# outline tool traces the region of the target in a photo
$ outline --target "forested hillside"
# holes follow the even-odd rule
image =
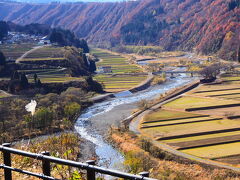
[[[21,24],[26,24],[34,22],[55,26],[59,26],[73,30],[78,36],[86,38],[92,43],[96,43],[111,42],[112,45],[119,43],[141,45],[151,44],[163,46],[167,50],[177,49],[186,50],[195,50],[198,52],[206,54],[216,53],[223,58],[228,59],[236,60],[239,49],[240,29],[240,0],[149,0],[143,0],[139,1],[133,1],[117,3],[73,3],[59,4],[59,3],[45,4],[0,3],[0,19],[10,21]]]

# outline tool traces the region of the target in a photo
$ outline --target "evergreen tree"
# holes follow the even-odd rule
[[[6,59],[3,53],[3,52],[0,51],[0,66],[5,66],[6,62]]]
[[[38,78],[36,85],[38,88],[41,88],[42,86],[41,80],[39,79]]]
[[[236,8],[236,7],[240,7],[240,1],[238,0],[232,0],[232,1],[228,3],[228,7],[229,11],[230,11]]]
[[[18,71],[14,71],[13,76],[12,74],[11,80],[19,80],[20,79],[20,75],[19,75]]]
[[[26,77],[25,73],[22,73],[20,77],[21,84],[23,88],[27,88],[29,84],[28,81],[27,77]]]
[[[3,21],[0,21],[0,40],[1,40],[6,36],[8,35],[9,27],[7,23]]]
[[[38,77],[36,73],[34,75],[34,79],[35,85],[37,82]]]
[[[90,72],[95,72],[96,70],[96,65],[94,61],[90,60],[90,64],[89,68]]]
[[[55,29],[54,29],[51,34],[49,38],[51,43],[58,43],[60,45],[65,45],[65,43],[64,39],[63,34]]]
[[[81,39],[80,42],[80,46],[83,50],[84,53],[89,53],[89,48],[87,42],[83,39]]]

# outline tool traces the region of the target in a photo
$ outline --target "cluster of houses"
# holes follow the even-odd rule
[[[47,36],[43,37],[43,36],[32,35],[18,32],[8,32],[8,36],[3,39],[3,41],[0,41],[0,44],[11,44],[28,43],[38,43],[39,45],[50,44],[50,41]]]

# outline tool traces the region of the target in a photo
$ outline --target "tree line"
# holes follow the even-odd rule
[[[72,31],[63,29],[59,27],[57,28],[51,28],[50,26],[42,24],[35,23],[29,24],[24,26],[15,24],[11,22],[0,21],[0,41],[5,37],[7,36],[9,31],[12,31],[24,33],[32,35],[37,35],[48,36],[48,37],[52,43],[56,43],[61,46],[74,46],[78,48],[82,48],[84,52],[85,53],[89,53],[89,48],[87,43],[84,39],[80,39],[76,37],[76,36]]]

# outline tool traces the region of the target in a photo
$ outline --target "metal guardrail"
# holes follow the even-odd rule
[[[9,143],[5,143],[2,145],[0,145],[0,151],[2,151],[3,157],[3,164],[0,164],[0,168],[4,169],[4,176],[5,180],[12,180],[12,171],[18,172],[24,174],[25,174],[36,177],[46,180],[57,180],[56,178],[52,177],[51,176],[51,168],[50,164],[53,163],[74,167],[85,170],[88,172],[86,174],[87,180],[95,180],[96,178],[96,173],[99,173],[116,177],[133,180],[155,180],[151,178],[149,178],[149,173],[147,172],[142,172],[137,175],[127,173],[96,166],[94,160],[90,160],[85,163],[68,160],[63,159],[50,156],[50,152],[43,152],[40,154],[33,153],[20,150],[9,147],[12,145]],[[42,161],[42,174],[32,172],[16,168],[11,167],[11,154],[15,154],[36,159]]]

